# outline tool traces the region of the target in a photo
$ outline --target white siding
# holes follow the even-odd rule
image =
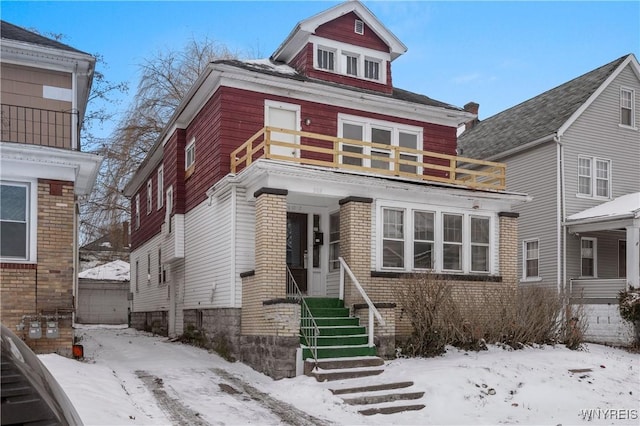
[[[132,311],[137,312],[160,311],[168,311],[169,307],[169,302],[167,288],[167,284],[159,283],[157,270],[158,260],[158,249],[161,244],[161,234],[158,234],[130,254],[131,268],[131,290],[134,296]],[[149,278],[147,277],[148,257],[149,253],[151,262],[151,272]],[[137,292],[136,289],[136,260],[138,264],[139,271],[138,275]]]
[[[200,309],[218,307],[229,307],[231,298],[230,274],[231,262],[231,229],[230,192],[226,192],[221,198],[211,197],[211,204],[206,200],[186,214],[185,223],[185,274],[184,297],[184,309]]]
[[[255,202],[247,200],[246,190],[243,188],[236,188],[236,220],[234,232],[235,242],[235,252],[236,266],[233,279],[235,280],[235,307],[241,307],[242,301],[242,280],[240,276],[241,273],[255,269]]]

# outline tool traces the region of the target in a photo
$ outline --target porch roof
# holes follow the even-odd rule
[[[628,220],[631,223],[640,218],[640,192],[636,192],[621,196],[615,199],[587,209],[567,217],[565,224],[569,226],[600,223],[612,223],[621,224],[620,221]]]

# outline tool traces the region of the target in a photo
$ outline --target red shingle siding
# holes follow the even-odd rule
[[[354,28],[355,20],[359,19],[355,13],[351,12],[334,20],[319,26],[315,32],[317,36],[342,42],[375,50],[389,53],[389,46],[381,39],[365,24],[364,34],[362,35],[355,33]]]

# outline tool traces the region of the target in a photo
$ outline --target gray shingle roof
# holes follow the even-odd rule
[[[495,158],[500,154],[506,152],[555,133],[589,98],[605,81],[629,55],[626,55],[561,85],[478,123],[471,129],[463,133],[458,140],[458,146],[466,157],[483,159],[488,158]]]
[[[46,47],[84,54],[86,53],[67,45],[25,29],[5,21],[0,21],[0,38],[5,39],[28,43]]]
[[[399,100],[430,106],[438,107],[458,111],[463,111],[463,109],[450,104],[433,99],[421,94],[408,91],[394,87],[391,95],[383,93],[342,84],[335,83],[323,80],[309,78],[299,73],[295,72],[283,73],[285,72],[278,72],[277,67],[285,64],[271,61],[273,67],[261,64],[257,64],[250,61],[246,62],[238,60],[217,60],[212,63],[217,63],[224,64],[244,69],[269,75],[287,78],[299,81],[305,81],[337,87],[361,93],[367,93]]]

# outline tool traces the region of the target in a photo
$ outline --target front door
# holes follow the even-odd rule
[[[297,105],[270,101],[266,101],[265,106],[265,122],[267,126],[292,130],[299,131],[299,123],[300,107]],[[269,152],[273,155],[288,157],[299,157],[299,150],[289,146],[276,145],[272,144]],[[299,144],[299,137],[293,134],[278,132],[271,133],[271,140],[276,143],[283,142],[290,144]]]
[[[307,224],[308,219],[306,213],[299,213],[287,212],[287,237],[286,258],[287,264],[300,290],[303,294],[307,294],[307,275],[308,253],[307,246],[308,242],[307,231],[308,231]]]

